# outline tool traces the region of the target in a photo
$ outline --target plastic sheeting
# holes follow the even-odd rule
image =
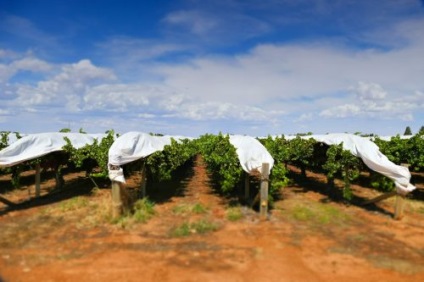
[[[262,172],[262,163],[269,163],[269,169],[268,174],[270,173],[274,163],[274,160],[270,154],[264,146],[256,139],[252,137],[239,135],[230,135],[229,141],[236,149],[237,154],[241,165],[244,171],[251,173],[257,170],[257,171]]]
[[[71,133],[62,133],[54,132],[52,133],[44,133],[27,135],[9,145],[9,146],[0,151],[0,166],[11,166],[40,157],[55,151],[61,151],[66,144],[64,137],[66,137],[70,139],[72,145],[76,148],[80,148],[88,144],[92,144],[96,138],[100,140],[106,135],[102,134],[93,134]]]
[[[312,138],[319,142],[329,145],[337,145],[342,143],[344,149],[349,151],[354,155],[361,158],[365,164],[371,169],[393,180],[396,186],[397,193],[402,194],[406,194],[414,190],[416,187],[410,184],[411,175],[407,167],[397,165],[390,161],[385,155],[381,153],[377,145],[373,142],[366,138],[351,134],[328,134],[326,135],[313,135],[303,136],[300,138]]]

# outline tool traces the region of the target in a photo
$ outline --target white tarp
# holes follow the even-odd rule
[[[149,134],[140,132],[129,132],[124,134],[117,138],[111,146],[109,150],[109,164],[116,166],[120,166],[134,161],[148,156],[156,151],[160,151],[164,149],[165,145],[170,145],[172,137],[168,136],[153,136]]]
[[[0,151],[0,166],[11,166],[40,157],[55,151],[61,151],[66,144],[64,137],[69,138],[73,147],[80,148],[88,144],[92,144],[96,138],[97,139],[101,140],[104,134],[94,134],[72,133],[67,133],[53,132],[51,133],[29,134],[14,142],[7,147]]]
[[[269,163],[269,169],[268,173],[270,173],[274,163],[274,160],[270,154],[264,146],[255,138],[247,136],[237,135],[230,135],[229,138],[230,143],[235,147],[241,165],[244,171],[251,173],[257,170],[260,172],[262,171],[262,163]]]
[[[29,134],[24,134],[16,132],[8,132],[7,137],[7,145],[10,145],[18,140],[18,134],[21,138],[23,137],[28,135]],[[0,132],[1,133],[6,134],[7,132],[8,131],[4,131]]]
[[[153,136],[149,134],[140,132],[129,132],[118,137],[110,147],[108,157],[109,155],[109,178],[113,181],[125,183],[122,167],[115,168],[112,166],[120,166],[148,156],[158,151],[163,150],[165,146],[171,144],[171,136]],[[183,137],[175,137],[176,140]]]
[[[414,190],[416,188],[410,183],[411,175],[407,167],[397,165],[390,161],[385,155],[381,153],[378,146],[373,142],[366,138],[351,134],[347,134],[341,133],[343,134],[310,135],[300,137],[303,138],[312,138],[319,142],[321,142],[330,145],[337,145],[343,143],[343,148],[349,151],[354,155],[361,158],[368,167],[373,170],[392,179],[395,183],[397,192],[400,194],[406,194]]]
[[[155,152],[163,150],[166,145],[171,145],[171,138],[178,140],[186,138],[191,139],[193,138],[177,136],[152,136],[148,134],[140,132],[129,132],[116,139],[109,150],[109,178],[114,181],[125,183],[122,168],[117,167],[145,157],[146,157]],[[253,137],[235,135],[230,137],[230,143],[235,147],[241,165],[244,171],[250,173],[257,169],[261,172],[262,163],[269,163],[271,171],[274,161],[274,160],[261,143]]]

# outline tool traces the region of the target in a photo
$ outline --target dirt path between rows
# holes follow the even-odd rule
[[[85,181],[84,193],[50,203],[36,205],[13,211],[0,210],[0,276],[5,281],[225,281],[424,281],[424,210],[422,202],[411,201],[406,208],[406,215],[400,222],[391,218],[392,200],[382,201],[376,210],[330,201],[321,193],[307,187],[310,183],[294,183],[283,190],[281,199],[277,200],[268,221],[259,220],[258,214],[248,207],[238,205],[232,206],[232,201],[213,193],[203,161],[200,157],[195,160],[194,165],[172,190],[164,184],[148,188],[148,195],[155,203],[155,214],[145,223],[111,222],[102,220],[99,214],[104,209],[102,216],[107,217],[110,195],[110,189],[97,189],[91,193],[92,183]],[[309,178],[319,181],[319,175],[309,174]],[[352,187],[356,191],[364,191],[365,187]],[[128,185],[136,185],[138,179],[134,178]],[[16,193],[3,196],[18,197]],[[203,229],[195,229],[202,224]]]

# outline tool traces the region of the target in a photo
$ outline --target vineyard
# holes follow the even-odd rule
[[[93,135],[67,132],[58,133],[57,139],[49,140],[49,152],[44,154],[37,150],[22,150],[24,144],[41,144],[34,136],[8,132],[1,132],[0,151],[0,224],[5,227],[0,236],[0,249],[7,251],[0,259],[0,276],[7,278],[21,272],[18,281],[29,281],[32,273],[34,281],[50,266],[53,281],[73,281],[77,274],[59,270],[64,266],[86,274],[89,281],[122,279],[126,281],[138,281],[121,271],[105,276],[77,265],[91,265],[84,257],[97,258],[103,267],[114,269],[130,269],[130,273],[144,273],[153,281],[198,281],[187,273],[189,268],[208,282],[218,277],[235,281],[249,281],[249,265],[269,265],[275,274],[257,268],[252,277],[263,277],[263,281],[275,281],[279,274],[289,273],[291,268],[281,268],[279,259],[274,260],[271,255],[281,258],[281,264],[296,264],[283,254],[289,252],[299,260],[305,260],[299,249],[311,258],[307,259],[308,271],[293,268],[293,280],[325,281],[332,277],[352,282],[366,272],[373,282],[385,277],[395,281],[412,281],[423,278],[424,241],[422,237],[424,213],[424,139],[422,133],[406,138],[396,136],[387,140],[379,137],[342,136],[342,141],[313,135],[253,137],[208,134],[195,138],[135,133],[117,134],[112,129],[104,134]],[[134,255],[154,269],[170,267],[171,271],[141,269],[105,258],[111,249],[130,265],[127,255]],[[381,195],[398,196],[406,199],[399,222],[395,220],[395,198],[386,198],[380,201],[369,202]],[[34,253],[42,247],[44,239],[55,245],[53,254],[43,253],[44,259],[33,259]],[[8,151],[15,144],[25,153],[17,159]],[[377,149],[370,153],[362,147],[371,142]],[[359,272],[344,272],[352,263],[358,267]],[[266,205],[266,219],[260,216],[262,205]],[[88,250],[73,244],[80,239]],[[375,238],[356,234],[365,230]],[[96,237],[103,245],[93,245]],[[261,193],[265,182],[266,198]],[[156,263],[150,262],[149,257],[156,259]],[[336,233],[340,239],[333,242]],[[311,253],[317,244],[317,253]]]

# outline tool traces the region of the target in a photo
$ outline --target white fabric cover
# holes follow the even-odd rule
[[[171,145],[171,138],[178,140],[189,137],[175,136],[152,136],[148,134],[140,132],[129,132],[116,139],[109,150],[109,178],[114,181],[125,183],[122,168],[117,167],[145,157],[146,157],[155,152],[163,150],[166,145]],[[262,163],[268,162],[271,170],[274,160],[263,145],[257,139],[247,136],[235,135],[230,137],[230,143],[235,147],[241,165],[244,171],[250,173],[257,169],[261,172]],[[115,166],[112,170],[110,166]]]
[[[148,156],[158,151],[163,150],[165,146],[171,144],[171,136],[153,136],[149,134],[141,132],[128,132],[117,138],[109,149],[109,178],[114,181],[125,183],[125,180],[122,168],[120,166]],[[111,166],[117,166],[115,168],[111,169]],[[182,137],[175,137],[177,139]]]
[[[269,163],[269,169],[268,173],[270,173],[274,163],[274,160],[271,155],[263,145],[255,138],[247,136],[237,135],[230,135],[229,138],[230,143],[235,147],[241,165],[244,171],[251,173],[257,170],[261,173],[263,163]]]
[[[154,152],[163,150],[166,145],[171,145],[171,136],[153,136],[149,134],[140,132],[129,132],[122,135],[116,139],[112,145],[109,150],[109,165],[120,166],[148,156]]]
[[[80,148],[88,144],[92,144],[96,138],[100,140],[106,135],[102,134],[65,133],[54,132],[52,133],[44,133],[27,135],[9,145],[9,146],[0,151],[0,166],[11,166],[46,155],[52,152],[61,151],[66,142],[64,137],[68,137],[75,148]]]
[[[414,190],[416,187],[410,184],[411,175],[407,167],[397,165],[390,161],[385,155],[381,153],[377,145],[373,142],[366,138],[351,134],[346,134],[343,133],[339,134],[314,135],[302,136],[302,138],[312,138],[319,142],[329,145],[337,145],[343,143],[343,148],[349,151],[354,155],[361,158],[366,165],[371,169],[390,178],[395,182],[397,193],[402,194],[406,194]]]

